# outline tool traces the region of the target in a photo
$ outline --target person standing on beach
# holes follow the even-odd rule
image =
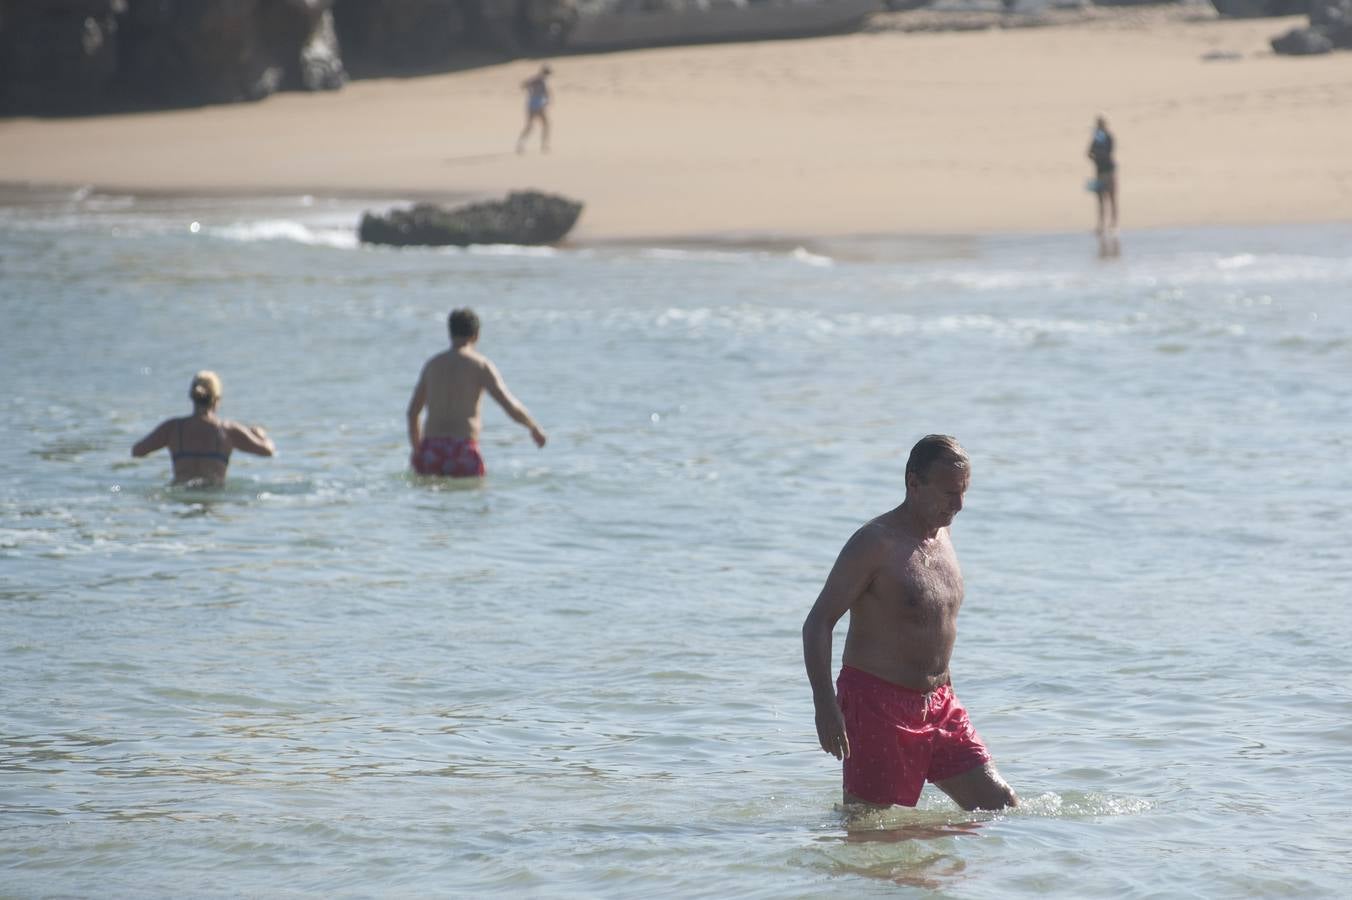
[[[525,126],[518,140],[516,149],[518,154],[524,152],[526,142],[536,121],[541,123],[541,150],[548,153],[550,127],[547,111],[551,96],[547,81],[553,70],[547,65],[542,65],[538,73],[522,83],[522,87],[527,93]]]
[[[476,350],[480,324],[477,315],[468,308],[451,310],[448,321],[452,348],[429,359],[423,368],[407,408],[408,436],[412,450],[411,465],[418,474],[457,477],[482,477],[487,473],[477,443],[481,428],[480,401],[486,390],[512,419],[528,428],[537,447],[544,447],[547,438],[526,410],[508,390],[493,363]],[[420,421],[424,406],[427,410],[425,425]]]
[[[1110,208],[1110,233],[1116,233],[1118,222],[1116,164],[1114,158],[1114,139],[1103,116],[1099,116],[1096,121],[1095,129],[1088,150],[1088,157],[1094,163],[1096,173],[1094,186],[1097,199],[1098,216],[1096,233],[1101,236],[1105,234],[1105,207]]]
[[[846,543],[802,627],[804,660],[814,699],[817,736],[823,750],[843,761],[844,803],[852,810],[878,809],[893,805],[915,806],[926,781],[934,783],[965,810],[1016,807],[1018,797],[1000,776],[952,688],[949,664],[956,636],[956,619],[964,595],[963,580],[947,529],[962,506],[970,478],[970,459],[954,437],[929,434],[913,447],[905,469],[906,494],[901,505],[863,525]],[[841,670],[834,689],[831,682],[832,632],[845,612],[851,613]]]
[[[169,448],[175,484],[185,484],[217,486],[224,482],[232,448],[268,458],[276,453],[275,444],[261,427],[244,425],[217,417],[216,411],[222,395],[221,379],[213,371],[198,371],[191,382],[189,395],[194,407],[193,415],[166,420],[133,446],[130,454],[138,459],[162,448]]]

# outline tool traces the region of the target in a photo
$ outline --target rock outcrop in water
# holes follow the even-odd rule
[[[417,204],[407,209],[395,209],[383,216],[370,213],[363,214],[358,233],[361,242],[400,246],[467,246],[473,244],[504,244],[537,245],[557,243],[571,230],[581,213],[584,205],[563,197],[531,191],[511,193],[504,201],[488,202],[452,209],[426,203]]]
[[[1296,28],[1271,39],[1273,50],[1278,53],[1293,55],[1307,55],[1325,53],[1337,48],[1352,49],[1352,0],[1309,0],[1309,27]]]

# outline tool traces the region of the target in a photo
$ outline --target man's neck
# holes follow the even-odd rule
[[[907,532],[922,542],[935,539],[942,527],[930,527],[919,518],[914,507],[910,505],[908,500],[904,500],[902,504],[894,510],[899,522]]]

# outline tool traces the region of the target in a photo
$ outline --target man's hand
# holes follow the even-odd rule
[[[547,441],[547,436],[536,426],[532,425],[530,428],[530,434],[535,443],[538,448],[543,448]]]
[[[850,750],[843,717],[837,702],[833,699],[816,703],[816,728],[822,749],[840,760],[849,758]]]

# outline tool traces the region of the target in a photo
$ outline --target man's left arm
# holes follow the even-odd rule
[[[485,369],[485,389],[513,420],[528,428],[537,447],[543,448],[547,440],[546,436],[521,403],[509,391],[495,367],[490,362]]]

